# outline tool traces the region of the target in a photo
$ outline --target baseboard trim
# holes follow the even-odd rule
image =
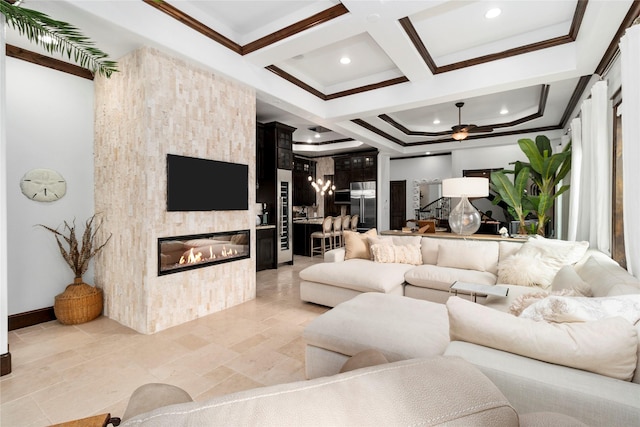
[[[53,307],[47,307],[45,308],[39,309],[21,313],[10,315],[8,317],[8,330],[10,331],[26,327],[35,325],[53,320],[56,320],[56,318]]]
[[[11,373],[12,369],[11,364],[11,354],[12,353],[8,352],[7,353],[0,355],[0,376],[3,376],[8,374]]]

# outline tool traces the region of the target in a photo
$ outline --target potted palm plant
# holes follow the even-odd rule
[[[103,223],[99,222],[94,226],[95,214],[85,222],[85,229],[80,242],[77,238],[76,233],[75,220],[70,224],[65,220],[62,231],[40,224],[37,224],[54,234],[62,257],[74,273],[74,282],[66,287],[65,291],[55,297],[54,310],[57,319],[64,324],[78,324],[87,322],[99,316],[102,311],[103,303],[103,294],[101,289],[83,282],[82,276],[87,270],[91,259],[104,248],[110,239],[112,234],[101,244],[96,244],[96,236]]]
[[[537,135],[534,141],[530,139],[519,139],[518,144],[530,162],[517,161],[510,163],[514,165],[514,170],[495,171],[491,175],[491,189],[498,194],[493,201],[494,205],[502,201],[508,205],[510,214],[519,221],[519,234],[527,234],[528,230],[525,226],[525,219],[530,211],[537,216],[537,225],[531,232],[544,236],[547,224],[550,220],[550,211],[554,204],[557,197],[569,189],[569,185],[557,186],[569,172],[571,168],[571,142],[560,153],[553,153],[550,141],[545,135]],[[536,194],[528,194],[526,190],[529,181],[535,184]],[[514,183],[509,179],[508,174],[514,174]]]

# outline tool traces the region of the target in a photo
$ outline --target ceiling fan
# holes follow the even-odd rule
[[[474,124],[461,124],[461,109],[464,105],[464,102],[459,102],[455,104],[458,109],[459,121],[458,125],[452,126],[452,138],[458,141],[461,141],[467,138],[470,133],[477,133],[492,132],[493,128],[490,126],[478,126]]]

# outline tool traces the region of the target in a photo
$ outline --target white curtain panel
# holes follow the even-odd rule
[[[572,152],[571,157],[572,167],[570,173],[569,208],[567,239],[571,241],[577,241],[578,225],[580,221],[580,205],[581,181],[582,159],[582,145],[581,118],[574,118],[571,123],[571,142]]]
[[[592,106],[592,119],[590,125],[590,132],[592,136],[591,177],[592,196],[589,236],[590,245],[605,253],[610,254],[611,228],[612,218],[611,214],[612,162],[612,129],[610,117],[610,107],[606,79],[598,82],[591,88]]]
[[[611,226],[611,215],[610,210],[611,202],[611,153],[612,145],[610,134],[607,88],[607,81],[599,81],[591,88],[591,98],[584,101],[581,106],[581,117],[572,121],[572,164],[569,232],[568,236],[569,240],[584,240],[589,242],[590,246],[608,254],[610,250]]]
[[[622,95],[623,104],[622,109],[622,119],[623,151],[622,155],[624,188],[623,193],[625,241],[627,270],[636,277],[640,277],[640,166],[640,29],[640,25],[636,25],[627,29],[620,42]]]
[[[589,233],[590,229],[590,218],[592,213],[591,208],[592,200],[594,195],[591,181],[593,152],[592,147],[592,135],[590,131],[590,126],[592,114],[592,99],[586,99],[581,106],[581,113],[580,128],[582,152],[581,160],[579,164],[578,181],[579,194],[577,196],[577,210],[576,235],[575,240],[582,241],[586,240],[592,244]],[[572,162],[572,169],[576,166]]]

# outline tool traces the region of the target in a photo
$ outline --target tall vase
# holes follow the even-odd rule
[[[84,283],[81,277],[76,277],[73,283],[67,286],[64,292],[55,297],[54,310],[57,319],[63,324],[69,325],[85,323],[96,318],[101,314],[103,306],[103,293],[101,289]]]

